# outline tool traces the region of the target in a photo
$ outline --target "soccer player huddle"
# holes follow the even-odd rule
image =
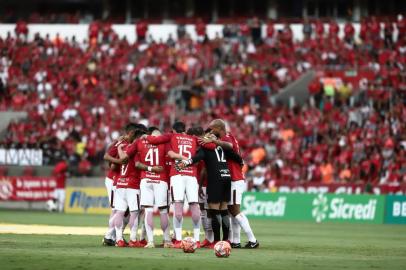
[[[184,122],[174,122],[171,133],[164,134],[157,128],[131,123],[125,127],[125,133],[107,149],[104,159],[109,162],[109,169],[105,182],[112,210],[109,220],[109,227],[103,240],[103,245],[122,247],[138,247],[155,248],[153,213],[155,207],[159,209],[160,223],[163,234],[163,248],[181,248],[183,220],[183,202],[188,201],[193,227],[193,236],[198,248],[202,247],[213,248],[218,241],[229,241],[232,248],[241,248],[240,237],[241,228],[246,232],[249,241],[244,248],[256,248],[260,246],[253,233],[247,218],[240,210],[242,195],[245,188],[245,181],[242,171],[243,161],[237,140],[226,129],[225,122],[219,118],[211,122],[206,130],[200,127],[192,127],[187,130]],[[169,227],[169,204],[173,204],[173,236],[171,237]],[[130,239],[128,243],[123,239],[123,231],[127,225],[130,230]],[[200,228],[202,224],[205,235],[204,241],[200,243]]]

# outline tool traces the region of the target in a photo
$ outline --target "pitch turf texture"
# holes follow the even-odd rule
[[[41,269],[57,270],[62,269],[133,269],[154,269],[158,270],[165,269],[195,270],[206,269],[243,269],[247,270],[266,269],[388,269],[406,269],[406,226],[398,225],[381,225],[335,224],[331,223],[323,224],[283,222],[276,222],[260,220],[251,220],[251,224],[261,244],[260,248],[256,250],[232,250],[231,256],[226,259],[216,258],[212,250],[203,249],[197,250],[195,254],[184,254],[181,250],[173,249],[140,249],[105,247],[101,246],[102,236],[0,234],[0,269],[28,269],[32,270]],[[0,223],[15,224],[38,224],[72,226],[90,226],[101,227],[105,226],[107,217],[95,215],[70,215],[35,212],[5,211],[0,209]],[[191,228],[190,220],[186,220],[185,227]],[[242,232],[243,242],[247,239]],[[161,237],[157,237],[156,242],[161,241]]]

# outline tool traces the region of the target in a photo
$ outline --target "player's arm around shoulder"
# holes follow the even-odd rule
[[[238,163],[242,166],[244,163],[243,159],[240,154],[236,152],[232,149],[223,148],[225,155],[227,159],[230,159]]]
[[[162,134],[164,135],[155,136],[149,135],[143,136],[148,142],[155,145],[160,144],[171,142],[170,141],[173,135],[169,134]]]

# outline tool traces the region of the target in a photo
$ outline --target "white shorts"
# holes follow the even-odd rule
[[[113,200],[114,196],[113,191],[114,193],[114,188],[113,183],[115,182],[111,179],[107,177],[105,179],[105,185],[107,192],[108,197],[110,204],[110,205],[112,208],[114,204]]]
[[[121,211],[126,211],[128,207],[130,211],[135,211],[140,210],[140,190],[138,189],[124,188],[117,188],[115,192],[114,193],[115,198],[114,199],[114,206],[116,210]]]
[[[168,185],[166,182],[157,180],[153,180],[145,178],[141,180],[140,189],[141,195],[141,199],[140,204],[143,206],[152,206],[161,207],[168,206]]]
[[[184,201],[185,197],[185,193],[186,195],[187,201],[190,203],[198,203],[198,190],[199,186],[196,177],[190,176],[178,175],[174,175],[176,176],[172,176],[170,180],[171,184],[171,193],[172,201]]]
[[[243,193],[246,189],[246,185],[245,180],[240,180],[236,181],[232,181],[231,184],[231,193],[230,200],[228,203],[228,205],[241,205],[242,199],[242,195]]]
[[[203,196],[200,196],[200,193],[199,196],[199,204],[204,204],[204,209],[208,209],[207,196],[207,189],[206,187],[202,187],[203,192]]]

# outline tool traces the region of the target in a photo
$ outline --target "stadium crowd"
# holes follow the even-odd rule
[[[83,174],[87,174],[92,166],[99,163],[107,145],[119,135],[120,130],[128,120],[167,128],[176,117],[188,123],[206,123],[215,118],[223,118],[229,121],[231,131],[239,141],[247,162],[247,171],[254,189],[267,190],[273,181],[358,182],[406,182],[406,122],[406,24],[403,18],[396,22],[384,21],[384,28],[375,18],[361,22],[360,36],[355,37],[352,25],[346,24],[344,38],[338,38],[338,25],[333,20],[326,29],[319,20],[314,23],[304,22],[304,41],[295,41],[289,25],[277,31],[272,24],[268,24],[265,39],[258,34],[259,22],[254,19],[249,24],[231,25],[224,28],[223,35],[210,40],[205,35],[205,26],[202,22],[195,27],[200,41],[192,41],[181,26],[178,31],[179,39],[153,41],[148,35],[148,25],[142,24],[136,28],[138,41],[132,44],[118,38],[109,24],[92,23],[89,28],[89,41],[67,40],[36,35],[34,40],[27,42],[24,37],[28,30],[24,22],[17,23],[16,34],[0,40],[0,110],[23,110],[28,112],[28,119],[10,124],[3,145],[39,145],[45,152],[45,163],[53,164],[62,159],[68,159],[71,165],[80,167]],[[376,77],[362,86],[346,84],[342,88],[326,92],[318,76],[308,87],[313,100],[304,106],[291,108],[271,103],[271,97],[306,71],[313,70],[372,70]],[[178,94],[180,98],[175,103],[167,101]]]

